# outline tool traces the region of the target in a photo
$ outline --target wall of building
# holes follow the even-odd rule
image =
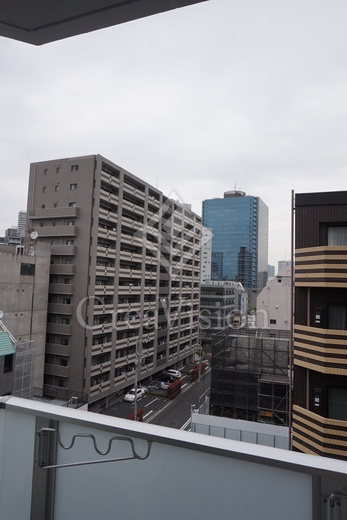
[[[0,278],[1,310],[5,313],[2,320],[18,342],[32,340],[34,344],[35,356],[34,386],[37,393],[42,394],[45,350],[48,295],[50,260],[50,246],[36,241],[32,246],[32,255],[25,254],[7,253],[7,248],[2,247],[0,251],[0,261],[1,267]]]
[[[256,326],[259,328],[264,328],[284,330],[290,330],[291,320],[291,272],[290,267],[284,267],[276,276],[260,293],[257,297],[256,312]]]

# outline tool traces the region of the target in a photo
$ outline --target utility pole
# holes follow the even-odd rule
[[[135,368],[135,391],[134,412],[134,421],[137,421],[137,399],[138,379],[138,368],[144,356],[142,356],[142,351],[140,354],[139,347],[140,343],[147,343],[148,341],[147,339],[143,340],[139,338],[137,338],[136,343],[136,348],[135,355],[136,353]]]

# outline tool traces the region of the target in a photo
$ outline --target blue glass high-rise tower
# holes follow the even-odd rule
[[[203,203],[203,222],[204,226],[212,229],[213,236],[212,241],[212,261],[211,276],[212,280],[228,280],[241,282],[245,288],[257,292],[266,285],[268,260],[268,207],[259,197],[249,196],[240,191],[232,191],[224,193],[224,198],[207,199]]]

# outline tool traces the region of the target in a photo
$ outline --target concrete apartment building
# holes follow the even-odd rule
[[[45,351],[48,296],[50,261],[50,245],[28,239],[24,254],[18,254],[18,247],[0,246],[0,292],[1,296],[0,309],[3,313],[2,321],[16,340],[16,351],[27,352],[31,341],[30,349],[33,348],[35,352],[35,365],[33,386],[36,395],[42,395]]]
[[[291,270],[290,265],[287,267],[283,267],[281,270],[265,288],[261,292],[257,297],[256,316],[256,326],[259,328],[265,328],[290,331],[291,321],[291,293],[292,289],[291,280]]]
[[[139,381],[144,381],[168,366],[181,366],[198,350],[201,219],[185,206],[166,198],[160,191],[99,155],[88,156],[35,163],[31,165],[28,198],[28,233],[38,232],[38,242],[44,241],[51,245],[51,256],[44,394],[70,398],[74,396],[102,405],[109,396],[135,383],[135,369]]]
[[[341,192],[309,193],[295,195],[295,301],[294,324],[294,384],[293,407],[293,449],[322,456],[347,460],[347,294],[347,191]]]
[[[202,341],[211,343],[212,335],[228,329],[230,330],[246,324],[248,305],[248,294],[240,282],[216,281],[212,281],[201,285],[200,308],[200,322]]]
[[[211,229],[204,227],[202,229],[201,259],[201,285],[211,280],[211,272],[212,250],[212,239],[213,235]]]

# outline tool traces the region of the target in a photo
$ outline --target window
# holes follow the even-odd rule
[[[76,202],[70,202],[69,205],[69,207],[76,207]]]
[[[69,325],[70,323],[70,319],[68,318],[62,318],[62,324],[65,325]]]
[[[52,227],[55,227],[56,224],[55,221],[52,221]]]
[[[44,222],[40,222],[40,227],[44,227]]]
[[[56,244],[55,240],[51,240],[51,245],[55,245]]]
[[[65,366],[66,368],[67,364],[67,359],[63,358],[60,359],[60,364],[61,366]]]
[[[74,245],[74,240],[70,239],[69,238],[66,242],[66,244],[72,246],[70,245]]]
[[[42,204],[41,208],[44,209],[45,209],[45,204]]]
[[[42,191],[44,193],[46,193],[46,186],[43,186]]]
[[[68,226],[74,226],[75,225],[75,221],[68,221]]]
[[[270,319],[270,324],[276,324],[276,319]]]
[[[4,358],[4,373],[7,373],[12,372],[13,368],[13,354],[9,354],[11,355],[6,355]]]
[[[70,279],[69,278],[65,278],[64,280],[64,284],[70,284]]]
[[[57,208],[57,203],[54,203],[53,206],[55,208]]]
[[[74,184],[70,184],[70,190],[76,190],[77,188],[77,183],[72,183]]]
[[[79,165],[72,165],[71,167],[71,171],[78,171],[79,169]]]
[[[68,346],[68,339],[64,338],[61,338],[61,345]]]
[[[347,388],[337,387],[328,387],[328,418],[333,419],[347,421]]]
[[[34,276],[35,274],[35,264],[33,264],[21,263],[21,269],[20,273],[21,275],[30,276]]]
[[[71,304],[71,299],[69,298],[64,298],[63,301],[64,304]]]
[[[328,328],[338,330],[347,330],[347,305],[341,304],[328,304]]]
[[[57,166],[56,169],[56,173],[59,173],[60,171],[60,166]]]
[[[59,190],[59,185],[55,185],[55,192],[58,192]]]
[[[347,244],[347,227],[340,226],[342,227],[328,227],[328,246],[346,246]]]
[[[47,175],[48,170],[46,167],[43,171],[43,174],[46,175]]]
[[[66,258],[65,260],[65,264],[67,265],[71,265],[73,262],[73,260],[69,258]]]

